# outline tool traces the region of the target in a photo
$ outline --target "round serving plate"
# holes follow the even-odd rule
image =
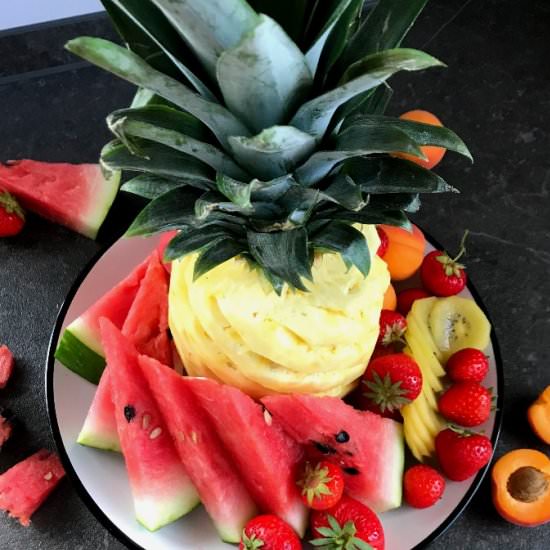
[[[83,271],[71,289],[59,313],[51,338],[46,369],[46,390],[48,410],[53,433],[61,459],[80,496],[102,524],[122,542],[131,548],[163,550],[229,550],[233,546],[220,541],[204,509],[200,507],[178,521],[152,534],[136,523],[129,486],[122,456],[81,446],[76,441],[97,387],[67,369],[55,359],[54,352],[64,328],[125,276],[150,253],[157,243],[158,238],[141,239],[133,238],[120,240],[96,257]],[[380,515],[384,527],[387,550],[408,550],[425,547],[448,528],[464,509],[477,490],[488,468],[487,466],[472,479],[459,483],[449,481],[443,498],[433,507],[419,511],[406,506]],[[487,434],[491,434],[493,445],[497,442],[501,421],[503,382],[502,366],[496,338],[493,330],[491,347],[486,351],[490,359],[490,371],[486,380],[486,385],[497,389],[497,407],[487,423],[479,428]],[[486,311],[472,284],[462,294],[473,298]],[[429,251],[435,247],[429,244]],[[436,241],[429,239],[436,246]]]

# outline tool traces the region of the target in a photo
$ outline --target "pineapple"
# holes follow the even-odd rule
[[[364,371],[376,341],[379,314],[390,277],[384,263],[375,255],[379,243],[374,224],[381,223],[410,227],[408,214],[420,208],[419,194],[456,191],[439,176],[409,161],[391,156],[398,151],[422,158],[421,145],[437,145],[470,157],[464,142],[451,130],[384,116],[392,92],[387,80],[398,71],[418,71],[444,64],[422,51],[399,47],[427,0],[381,0],[377,3],[350,0],[102,0],[125,44],[125,48],[98,38],[81,37],[68,42],[67,49],[139,87],[133,106],[113,112],[106,121],[115,138],[100,153],[105,170],[124,170],[135,174],[121,189],[150,200],[128,230],[127,236],[146,236],[176,228],[179,232],[166,249],[166,258],[173,261],[170,295],[170,327],[188,372],[232,384],[257,397],[271,393],[298,392],[344,396]]]

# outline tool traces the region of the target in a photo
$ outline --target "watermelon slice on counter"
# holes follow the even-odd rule
[[[237,471],[231,461],[208,415],[204,413],[189,386],[189,380],[154,359],[143,355],[138,358],[140,366],[163,416],[185,469],[197,489],[202,502],[213,521],[222,540],[229,542],[238,543],[247,521],[257,514],[256,506]]]
[[[49,220],[67,227],[94,240],[111,207],[120,186],[120,171],[107,171],[97,164],[84,164],[50,163],[25,159],[17,161],[11,161],[5,165],[0,164],[0,185],[17,198],[23,207]]]
[[[69,369],[93,383],[97,384],[105,367],[104,353],[101,343],[99,324],[99,319],[105,317],[114,323],[118,328],[122,328],[132,304],[137,294],[142,280],[145,275],[149,261],[149,257],[139,265],[122,281],[108,292],[65,329],[54,356]]]
[[[303,454],[301,447],[288,436],[276,421],[264,413],[262,406],[254,401],[247,395],[233,387],[219,384],[212,380],[200,378],[186,378],[187,383],[197,397],[203,409],[209,414],[224,445],[227,449],[251,495],[264,513],[273,513],[288,523],[300,536],[304,535],[307,524],[308,513],[301,499],[296,483],[296,470]]]
[[[262,401],[273,418],[279,422],[293,439],[305,446],[307,454],[313,458],[328,460],[341,466],[344,472],[346,493],[379,512],[401,506],[402,480],[404,464],[404,447],[402,427],[399,423],[367,411],[359,411],[348,405],[338,398],[295,394],[265,396]]]
[[[154,531],[184,516],[199,504],[199,497],[182,464],[171,437],[145,379],[138,363],[138,354],[135,348],[113,323],[107,319],[102,319],[100,323],[102,340],[106,355],[116,421],[123,454],[125,461],[134,502],[136,518],[147,530]]]
[[[11,468],[0,476],[0,509],[9,513],[10,517],[16,518],[24,526],[29,526],[31,517],[55,488],[64,476],[65,472],[57,456],[46,450],[41,450]]]
[[[168,333],[168,282],[167,275],[160,261],[158,253],[154,251],[148,261],[147,270],[124,322],[122,332],[140,353],[149,355],[168,365],[172,364],[172,348]],[[120,452],[120,445],[111,394],[109,369],[104,371],[84,424],[78,438],[78,443],[100,449]]]

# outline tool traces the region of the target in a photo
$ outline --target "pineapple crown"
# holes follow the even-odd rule
[[[388,117],[383,114],[393,91],[386,82],[394,73],[443,66],[441,61],[421,51],[398,47],[428,0],[380,0],[376,2],[351,0],[102,0],[126,47],[99,38],[79,37],[67,43],[68,50],[138,86],[132,107],[113,112],[106,120],[116,139],[103,147],[101,163],[107,170],[124,170],[139,174],[125,183],[121,190],[141,196],[150,201],[128,229],[127,235],[149,235],[172,229],[181,230],[166,249],[166,259],[173,260],[196,251],[195,278],[239,254],[261,269],[278,293],[285,284],[305,291],[303,279],[311,279],[315,251],[339,253],[346,264],[368,275],[371,259],[364,235],[353,225],[383,223],[410,228],[407,214],[419,210],[419,194],[456,190],[436,174],[411,162],[390,155],[399,152],[423,158],[422,145],[436,145],[472,158],[463,141],[449,129]]]

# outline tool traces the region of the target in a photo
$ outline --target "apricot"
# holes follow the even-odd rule
[[[409,160],[427,169],[431,169],[437,165],[442,159],[446,152],[446,149],[442,147],[432,146],[423,146],[420,148],[426,159],[424,159],[405,153],[395,153],[394,156],[408,160]],[[421,123],[438,126],[443,126],[442,122],[433,114],[424,110],[411,110],[401,115],[399,118],[404,120],[408,120]]]
[[[395,311],[397,306],[397,299],[396,292],[392,284],[390,284],[384,296],[384,299],[382,309],[390,310]]]
[[[527,415],[529,424],[536,435],[545,443],[550,444],[550,386],[548,386],[540,395],[536,401],[529,407]]]
[[[492,496],[495,507],[501,516],[508,521],[517,525],[529,527],[534,527],[550,521],[550,459],[544,454],[538,451],[527,449],[519,449],[510,452],[501,457],[495,464],[492,471]]]
[[[421,230],[417,227],[413,225],[412,231],[393,226],[385,225],[381,225],[388,238],[388,247],[384,255],[383,260],[387,263],[392,281],[399,281],[404,280],[412,276],[419,268],[424,257],[426,242],[425,238]]]

